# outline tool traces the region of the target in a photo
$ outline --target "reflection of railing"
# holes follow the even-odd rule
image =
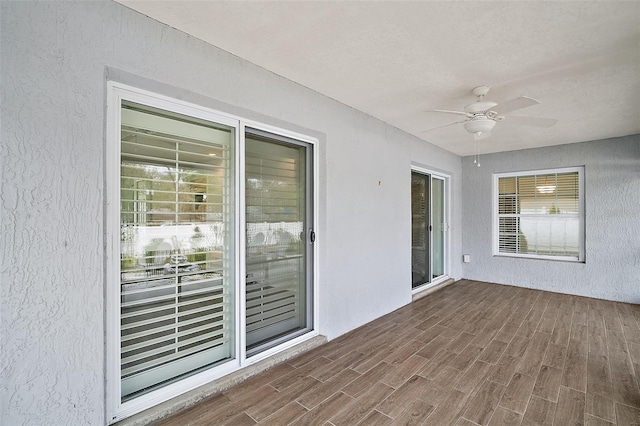
[[[156,382],[159,373],[171,378],[177,371],[186,372],[193,369],[189,356],[193,355],[216,359],[226,358],[230,353],[229,343],[233,313],[233,300],[225,286],[225,279],[220,273],[213,271],[182,271],[178,268],[174,273],[125,281],[121,284],[121,363],[122,387],[127,394],[137,392]]]
[[[122,282],[145,281],[154,277],[178,274],[182,275],[186,273],[209,273],[222,274],[223,264],[222,254],[221,251],[200,249],[199,250],[181,253],[170,250],[148,251],[143,255],[136,257],[123,257],[121,261],[121,278]]]
[[[247,259],[246,306],[246,315],[247,345],[251,347],[274,336],[299,328],[303,320],[303,301],[300,296],[304,294],[302,287],[304,283],[304,259],[302,255],[285,256],[281,257],[272,254],[253,256]]]
[[[141,266],[149,276],[162,274],[163,269],[165,264],[170,261],[171,252],[163,250],[161,251],[150,251],[145,253],[144,263]]]

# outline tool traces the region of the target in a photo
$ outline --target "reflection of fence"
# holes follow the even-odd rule
[[[123,237],[122,248],[123,255],[138,257],[144,256],[150,251],[196,252],[202,248],[219,248],[224,246],[225,229],[224,223],[216,222],[216,223],[150,226],[137,226],[133,228],[126,227],[126,238]],[[275,245],[281,243],[283,233],[287,233],[290,241],[298,242],[302,240],[303,222],[278,222],[274,223],[263,222],[259,223],[246,223],[247,241],[254,241],[257,234],[262,233],[264,240],[263,245]]]
[[[170,251],[177,253],[196,252],[203,248],[219,248],[224,246],[224,223],[212,223],[148,226],[123,227],[122,247],[121,248],[123,256],[135,257],[139,258],[151,251]]]
[[[172,272],[175,267],[183,269],[190,268],[202,271],[214,271],[222,273],[223,261],[224,223],[214,224],[192,224],[169,226],[139,226],[134,228],[124,227],[121,249],[121,265],[122,279],[127,281],[147,278]],[[283,222],[271,223],[247,223],[247,255],[249,263],[253,256],[265,254],[278,257],[300,255],[304,252],[304,234],[302,222]]]
[[[561,215],[547,217],[520,217],[520,231],[523,237],[526,241],[526,252],[532,253],[545,254],[577,255],[579,250],[579,218],[569,217]]]
[[[246,223],[247,240],[251,246],[251,242],[252,242],[257,240],[256,236],[262,233],[264,240],[261,244],[266,245],[277,245],[282,243],[282,237],[283,233],[288,234],[289,242],[298,242],[302,240],[303,228],[303,222],[280,222],[274,223],[262,222],[260,223]]]

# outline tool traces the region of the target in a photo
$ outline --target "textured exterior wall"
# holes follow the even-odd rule
[[[465,278],[508,284],[563,293],[634,303],[640,303],[640,135],[545,148],[516,151],[480,156],[481,168],[474,166],[472,157],[463,157],[463,254],[471,254],[471,263],[464,265],[463,274]],[[585,205],[586,219],[585,263],[577,263],[492,256],[492,173],[566,167],[585,165]]]
[[[416,139],[370,117],[110,1],[100,2],[2,2],[0,23],[2,96],[1,217],[2,289],[1,424],[105,425],[104,191],[105,139],[106,77],[147,89],[320,138],[320,220],[318,234],[320,282],[320,332],[332,338],[410,302],[410,169],[412,161],[453,175],[454,198],[452,227],[454,260],[461,256],[460,158]],[[460,277],[460,262],[453,262],[452,276]]]

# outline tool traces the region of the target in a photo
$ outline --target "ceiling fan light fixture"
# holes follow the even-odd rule
[[[543,194],[549,194],[555,192],[556,188],[556,186],[554,185],[541,185],[536,187],[537,191]]]
[[[479,140],[486,139],[491,136],[491,132],[477,132],[473,133],[474,140],[478,141]]]
[[[490,132],[494,128],[496,121],[489,119],[485,116],[477,116],[468,121],[464,123],[464,127],[468,132],[473,134],[480,133]]]

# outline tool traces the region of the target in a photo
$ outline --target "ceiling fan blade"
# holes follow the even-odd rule
[[[471,115],[467,113],[461,111],[443,110],[427,110],[430,112],[435,112],[446,113],[450,114],[463,115],[468,117]]]
[[[556,124],[558,120],[554,119],[534,117],[514,116],[509,115],[505,117],[505,121],[514,124],[526,125],[546,128],[551,127]]]
[[[485,139],[491,136],[491,132],[489,131],[485,132],[477,132],[473,134],[474,136],[474,140],[480,140]]]
[[[489,109],[499,114],[504,114],[504,113],[524,108],[541,103],[535,99],[525,96],[521,96],[521,97],[513,99],[497,105]]]
[[[446,124],[432,128],[425,130],[420,131],[417,133],[423,133],[446,127],[465,122],[469,120],[462,120],[460,121],[454,122]]]

